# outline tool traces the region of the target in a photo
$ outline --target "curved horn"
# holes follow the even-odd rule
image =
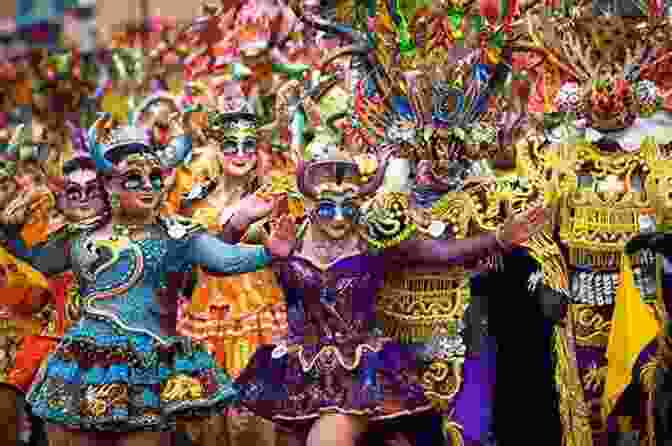
[[[315,198],[316,193],[309,181],[308,182],[306,176],[308,172],[307,164],[304,158],[302,156],[298,158],[297,165],[296,173],[297,181],[297,187],[300,193],[309,198]]]
[[[381,155],[379,159],[379,165],[376,173],[372,180],[367,183],[360,188],[357,195],[369,195],[373,193],[382,185],[385,175],[388,164],[392,156],[396,153],[397,149],[391,149]]]
[[[112,119],[112,115],[109,113],[101,113],[88,132],[88,147],[90,148],[91,154],[98,169],[102,171],[108,171],[113,169],[113,165],[105,158],[102,144],[100,143],[100,139],[103,135],[104,126],[108,124]]]

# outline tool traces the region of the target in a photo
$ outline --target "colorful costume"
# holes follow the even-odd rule
[[[164,317],[165,309],[171,306],[167,284],[171,272],[180,272],[196,265],[204,265],[213,271],[230,274],[254,271],[268,264],[270,256],[264,248],[237,248],[222,242],[191,222],[174,218],[160,218],[156,223],[143,228],[146,238],[130,240],[128,246],[120,247],[117,241],[126,236],[125,227],[115,227],[111,240],[96,240],[90,237],[96,231],[84,230],[70,237],[27,248],[11,227],[5,227],[4,243],[20,257],[29,261],[39,270],[49,275],[71,270],[76,274],[82,298],[82,317],[67,333],[34,382],[28,397],[34,413],[52,423],[83,430],[133,431],[166,429],[176,416],[209,413],[230,403],[236,394],[227,375],[216,367],[213,359],[204,348],[188,339],[175,337],[175,319]],[[113,167],[107,155],[114,149],[129,148],[141,155],[151,150],[138,128],[122,128],[105,132],[104,127],[96,126],[90,134],[94,157],[104,173]]]
[[[546,30],[563,30],[562,37],[532,33],[530,38],[544,53],[555,43],[565,41],[560,59],[548,59],[570,72],[571,80],[560,86],[554,102],[555,111],[545,135],[532,135],[517,147],[520,163],[526,170],[534,187],[545,193],[548,204],[556,210],[554,225],[548,234],[557,234],[558,249],[549,249],[537,281],[571,297],[565,324],[557,330],[558,376],[565,441],[578,446],[607,444],[611,431],[633,436],[632,430],[640,433],[641,441],[651,441],[651,433],[639,415],[633,427],[622,418],[618,427],[616,417],[642,414],[639,410],[626,409],[617,403],[630,380],[628,367],[622,365],[635,360],[629,347],[650,341],[656,323],[650,319],[623,338],[622,323],[629,324],[615,316],[626,299],[620,297],[627,287],[622,281],[623,248],[628,240],[639,233],[654,230],[661,216],[656,204],[658,160],[667,158],[664,149],[672,140],[669,133],[672,117],[659,109],[662,101],[655,83],[638,77],[652,63],[647,52],[636,46],[639,42],[655,48],[659,43],[649,40],[652,27],[665,26],[661,21],[620,17],[585,17],[578,19],[556,19]],[[650,253],[645,252],[632,261],[639,289],[645,301],[655,294],[655,282],[651,273],[655,263]],[[609,51],[604,51],[604,42],[609,42]]]

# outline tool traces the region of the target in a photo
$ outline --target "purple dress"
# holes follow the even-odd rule
[[[433,409],[419,382],[415,356],[410,349],[394,341],[375,335],[375,305],[377,291],[382,287],[385,264],[381,256],[360,254],[339,260],[323,271],[306,259],[296,256],[275,264],[279,280],[286,293],[289,328],[288,352],[284,354],[273,346],[260,347],[237,382],[240,387],[242,402],[257,414],[278,423],[297,428],[304,422],[311,422],[328,412],[366,416],[372,421],[389,419]]]
[[[260,347],[236,382],[242,403],[258,415],[301,432],[324,413],[337,413],[367,417],[371,421],[382,421],[432,410],[432,405],[425,395],[419,378],[422,365],[413,346],[402,344],[376,334],[376,296],[383,284],[385,271],[404,265],[463,265],[498,251],[498,243],[494,234],[485,234],[467,239],[444,241],[407,240],[380,255],[360,254],[341,259],[322,269],[302,257],[294,256],[275,264],[275,269],[287,299],[289,334],[287,349],[273,346]]]

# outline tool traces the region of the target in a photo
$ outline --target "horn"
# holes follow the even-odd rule
[[[315,198],[316,193],[312,185],[309,184],[306,177],[307,172],[306,165],[307,164],[304,158],[302,156],[298,158],[297,165],[296,175],[297,179],[297,187],[300,193],[309,198]]]
[[[384,179],[387,166],[392,156],[397,152],[397,148],[391,148],[383,152],[379,159],[379,165],[376,173],[372,180],[367,183],[360,188],[357,195],[369,195],[375,192],[382,184]]]
[[[112,120],[112,115],[109,113],[101,113],[88,132],[88,146],[91,151],[91,155],[98,169],[105,171],[113,170],[113,164],[106,159],[103,152],[104,148],[100,141],[103,135],[102,128]]]

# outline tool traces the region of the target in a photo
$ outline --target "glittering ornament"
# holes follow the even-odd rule
[[[563,85],[558,92],[554,101],[554,105],[559,112],[566,113],[578,113],[581,107],[580,90],[578,84],[573,82],[570,82]]]

